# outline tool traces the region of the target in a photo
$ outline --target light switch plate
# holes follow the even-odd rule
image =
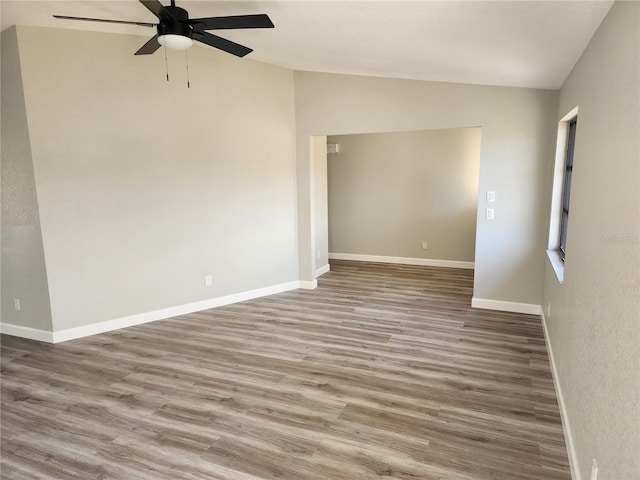
[[[495,212],[493,208],[487,208],[486,210],[486,214],[485,218],[488,220],[494,220],[495,216]]]

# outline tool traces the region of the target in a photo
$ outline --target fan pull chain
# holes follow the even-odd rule
[[[186,65],[187,83],[189,89],[190,87],[189,66],[188,61],[188,49],[186,49],[185,52],[185,61]]]
[[[167,48],[165,44],[164,49],[164,56],[165,60],[166,76],[168,83],[169,81],[168,62],[167,59]]]

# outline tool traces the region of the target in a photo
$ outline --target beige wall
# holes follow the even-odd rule
[[[481,128],[454,129],[330,136],[328,142],[340,144],[340,153],[329,155],[328,165],[329,201],[329,248],[332,253],[340,253],[474,262]],[[422,249],[422,241],[427,241],[428,249]]]
[[[165,80],[164,55],[138,56],[132,55],[146,39],[140,37],[56,29],[17,27],[27,116],[54,326],[56,331],[209,299],[297,280],[295,193],[293,72],[225,54],[202,45],[189,50],[191,88],[187,89],[184,52],[169,52],[170,83]],[[213,275],[213,287],[205,287],[204,276]]]
[[[537,305],[541,303],[550,190],[547,179],[551,168],[547,160],[553,156],[556,124],[557,92],[540,90],[441,83],[304,72],[295,72],[296,100],[297,173],[298,195],[298,237],[300,248],[300,275],[302,279],[313,279],[312,253],[317,243],[315,226],[311,222],[311,211],[316,208],[309,185],[314,180],[309,157],[309,137],[315,135],[332,135],[473,127],[483,127],[479,179],[479,195],[475,252],[475,280],[474,294],[477,298]],[[487,190],[497,191],[496,220],[484,220],[484,195]]]
[[[2,123],[0,135],[2,140],[1,157],[1,217],[2,233],[1,248],[2,322],[45,331],[52,331],[52,322],[38,206],[21,75],[21,70],[15,27],[2,32],[2,72],[1,109]],[[20,301],[20,312],[14,308],[14,298]]]
[[[135,57],[131,54],[145,41],[140,37],[37,28],[17,28],[2,33],[2,322],[45,330],[59,330],[313,276],[326,257],[326,196],[321,155],[313,162],[310,136],[482,127],[476,242],[475,297],[552,306],[547,323],[577,460],[578,478],[588,478],[592,457],[599,461],[600,479],[635,480],[640,476],[639,438],[640,385],[639,172],[639,3],[617,1],[559,94],[552,91],[425,82],[291,71],[229,56],[200,46],[190,50],[191,89],[187,89],[182,54],[170,54],[171,83],[165,82],[163,56]],[[559,286],[544,257],[556,121],[575,106],[580,107],[565,282]],[[484,221],[485,191],[497,191],[496,221]],[[214,287],[203,287],[205,274],[213,274]],[[13,297],[22,299],[22,313],[13,310]]]
[[[315,136],[310,138],[310,160],[313,166],[314,173],[312,186],[313,190],[311,196],[316,199],[313,209],[316,244],[313,254],[315,277],[324,268],[328,268],[329,262],[328,253],[329,249],[328,226],[328,215],[327,204],[328,200],[327,169],[327,136]]]
[[[561,89],[557,121],[577,105],[579,109],[574,161],[564,283],[559,285],[551,266],[547,264],[543,305],[546,310],[551,303],[551,313],[546,320],[549,335],[577,462],[576,479],[589,479],[593,457],[598,463],[600,480],[637,480],[640,476],[640,138],[640,2],[616,2]]]

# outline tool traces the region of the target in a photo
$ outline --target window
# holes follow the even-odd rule
[[[573,170],[578,111],[578,105],[561,118],[558,124],[554,165],[553,182],[547,253],[549,260],[559,282],[563,284],[564,274],[564,262],[567,244],[567,233],[569,220],[570,198]]]
[[[577,116],[569,121],[566,145],[566,151],[564,164],[564,168],[562,198],[562,209],[560,221],[560,235],[558,248],[563,262],[566,254],[567,227],[568,229],[570,200],[571,184],[573,165],[573,160],[577,122]]]

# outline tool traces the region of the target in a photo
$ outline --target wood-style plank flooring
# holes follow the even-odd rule
[[[324,479],[525,480],[570,479],[566,449],[540,319],[534,316],[470,309],[473,273],[465,270],[336,261],[314,291],[295,291],[55,345],[2,336],[1,441],[1,479],[156,479],[293,480]]]

